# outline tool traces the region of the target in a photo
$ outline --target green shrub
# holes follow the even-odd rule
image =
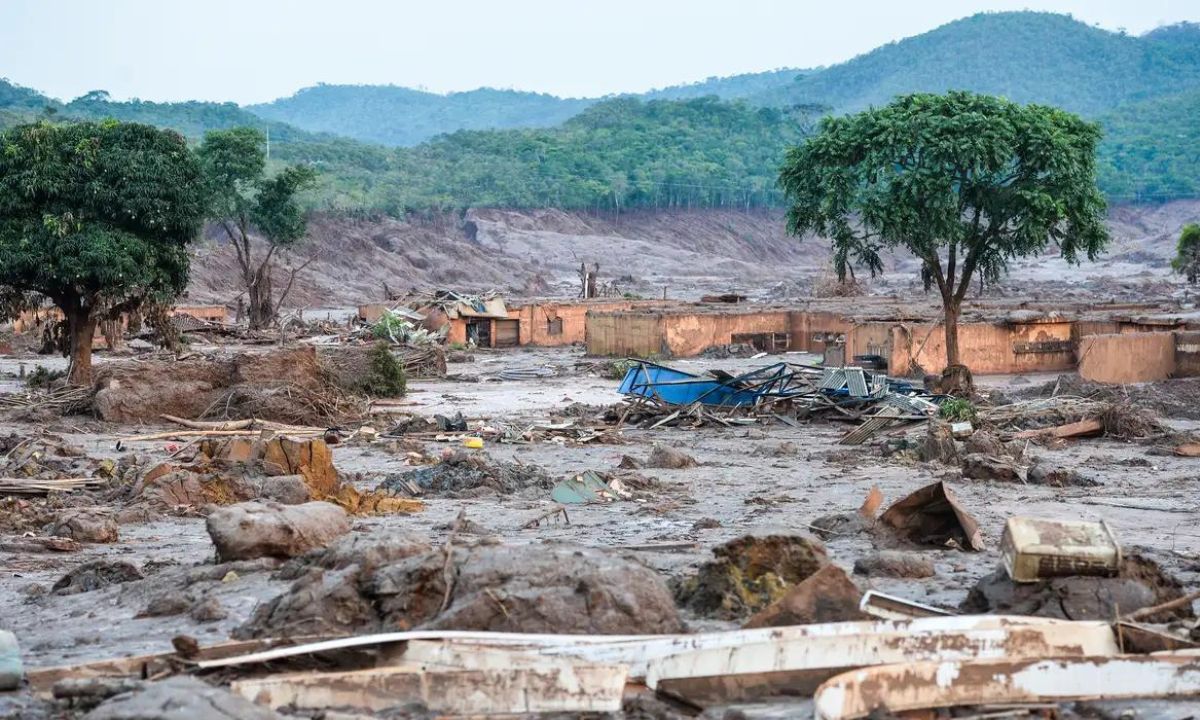
[[[368,395],[375,397],[395,397],[402,396],[406,391],[406,376],[402,365],[392,353],[388,342],[378,342],[370,351],[370,362],[367,375],[363,380],[361,386],[362,391]]]
[[[26,377],[26,383],[28,387],[32,388],[49,389],[54,382],[62,379],[66,376],[66,372],[62,370],[48,370],[45,366],[37,365]]]
[[[962,422],[966,421],[975,422],[977,415],[977,409],[971,401],[961,398],[951,398],[942,403],[939,410],[939,416],[944,419],[950,422]]]

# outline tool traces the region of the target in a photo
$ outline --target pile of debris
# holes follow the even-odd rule
[[[49,434],[27,437],[12,433],[7,436],[0,436],[0,495],[44,495],[48,493],[103,487],[118,477],[117,463],[109,459],[99,460],[89,457],[83,449],[68,444],[62,438]]]
[[[383,514],[418,511],[423,507],[420,502],[375,492],[361,492],[350,482],[342,478],[334,466],[330,449],[323,439],[300,439],[264,432],[259,438],[239,437],[201,441],[192,451],[152,467],[122,490],[123,500],[158,511],[195,512],[211,505],[227,505],[253,500],[267,500],[287,505],[296,505],[313,501],[325,501],[341,507],[353,514]]]
[[[630,423],[643,427],[681,426],[696,427],[704,425],[730,426],[779,421],[793,426],[800,421],[820,418],[865,423],[842,442],[856,445],[891,425],[924,421],[938,409],[937,398],[910,383],[857,367],[829,368],[780,362],[736,375],[715,369],[701,376],[645,360],[628,359],[628,369],[618,390],[627,399],[618,424]]]
[[[387,493],[401,497],[418,497],[430,495],[455,498],[478,497],[497,494],[507,496],[534,489],[544,492],[554,487],[556,481],[539,465],[495,461],[485,453],[454,450],[446,452],[438,463],[402,473],[391,473],[377,488],[377,492]]]

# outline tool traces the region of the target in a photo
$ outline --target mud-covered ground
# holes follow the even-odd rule
[[[934,563],[935,575],[921,579],[856,578],[860,584],[928,603],[957,607],[973,584],[998,566],[998,542],[1006,519],[1014,515],[1107,521],[1126,548],[1141,547],[1187,587],[1200,585],[1200,512],[1194,501],[1200,459],[1176,457],[1153,445],[1088,438],[1052,446],[1031,445],[1027,452],[1100,483],[1094,487],[1054,487],[962,479],[956,470],[902,456],[883,457],[874,446],[840,447],[835,442],[851,426],[821,422],[796,428],[781,424],[734,428],[623,430],[620,444],[488,443],[483,451],[493,460],[536,464],[557,479],[587,470],[614,471],[625,455],[644,459],[656,443],[684,451],[700,462],[696,468],[637,470],[644,483],[633,500],[569,507],[569,520],[522,527],[552,507],[548,492],[539,489],[469,498],[425,497],[426,509],[418,514],[354,518],[354,534],[383,530],[410,534],[436,545],[446,540],[449,523],[460,513],[509,545],[564,541],[626,554],[669,579],[680,578],[709,557],[712,547],[750,532],[810,533],[810,524],[820,516],[857,509],[873,485],[882,490],[886,505],[937,479],[947,479],[968,510],[978,517],[988,548],[978,554],[946,549],[920,550]],[[85,545],[77,552],[49,554],[0,553],[0,627],[16,632],[27,667],[41,667],[170,650],[172,637],[186,633],[207,644],[224,640],[263,602],[282,592],[290,583],[270,577],[274,563],[251,561],[217,566],[203,516],[122,520],[118,543]],[[602,405],[618,402],[617,381],[601,377],[578,349],[477,353],[474,363],[451,363],[449,380],[413,382],[403,410],[423,415],[463,413],[472,423],[525,425],[559,419],[572,404]],[[152,431],[153,427],[114,426],[80,416],[35,424],[0,420],[0,435],[51,432],[95,458],[118,458],[131,452],[148,459],[165,459],[180,443],[167,440],[116,443],[120,437]],[[387,474],[411,470],[405,452],[382,440],[334,446],[334,463],[343,474],[357,474],[360,489],[374,488]],[[50,588],[68,572],[94,560],[125,560],[146,577],[81,594],[57,595]],[[225,618],[196,620],[189,612],[161,617],[143,616],[163,596],[181,594],[191,606],[205,600],[222,608]],[[872,538],[862,533],[831,537],[825,543],[833,562],[850,572],[857,560],[873,551]],[[497,378],[501,369],[555,368],[556,377],[512,381]],[[769,360],[695,360],[679,364],[691,369],[751,367]],[[997,378],[992,385],[1018,392],[1046,378]],[[26,699],[0,696],[0,717],[19,717]],[[693,630],[731,628],[734,624],[684,615]],[[435,456],[452,444],[423,440],[424,452]],[[788,355],[770,360],[807,361],[807,355]],[[1192,429],[1194,421],[1174,420],[1180,430]],[[670,550],[645,547],[670,543]]]

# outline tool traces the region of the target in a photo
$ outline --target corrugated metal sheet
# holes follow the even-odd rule
[[[844,368],[843,372],[845,376],[846,386],[851,396],[860,398],[869,396],[870,394],[864,372],[862,368]]]
[[[838,390],[842,388],[846,385],[846,372],[844,368],[825,368],[818,386],[822,390]]]

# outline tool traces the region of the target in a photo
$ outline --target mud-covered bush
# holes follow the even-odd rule
[[[372,349],[370,353],[368,371],[362,382],[361,389],[366,394],[375,397],[397,397],[403,395],[406,391],[406,377],[403,367],[399,361],[392,353],[387,342],[379,342]]]

